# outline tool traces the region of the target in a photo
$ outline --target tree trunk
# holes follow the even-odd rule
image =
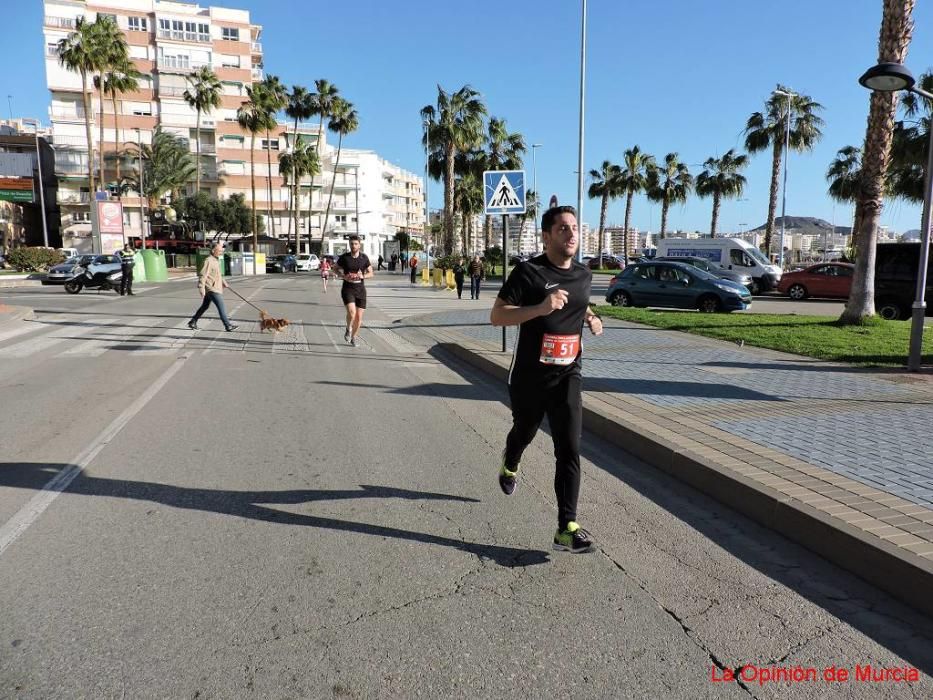
[[[721,196],[718,192],[713,194],[713,203],[711,223],[711,238],[715,238],[717,230],[720,206],[721,202]]]
[[[626,204],[624,220],[623,243],[623,257],[626,261],[628,260],[630,215],[634,192],[629,191],[626,198]]]
[[[272,186],[271,155],[271,135],[269,129],[266,130],[267,150],[267,191],[268,195],[267,210],[267,214],[269,219],[270,235],[275,238],[275,223],[273,217]]]
[[[444,197],[445,219],[444,246],[446,252],[451,252],[453,249],[454,237],[454,210],[453,193],[455,185],[454,161],[456,154],[456,148],[451,144],[447,144],[446,151]]]
[[[663,240],[665,238],[668,218],[668,212],[670,204],[669,197],[665,196],[662,202],[661,223],[659,238]]]
[[[338,146],[334,168],[334,174],[332,179],[332,183],[325,212],[325,217],[322,229],[322,250],[323,248],[323,239],[329,218],[329,213],[331,206],[339,162],[342,145],[342,132],[338,138]]]
[[[783,150],[783,140],[779,139],[774,139],[772,158],[772,166],[768,215],[766,224],[765,241],[765,254],[770,260],[771,250],[771,243],[774,231],[780,176],[780,172],[781,158]]]
[[[100,79],[99,114],[99,136],[98,153],[99,179],[102,189],[105,181],[104,166],[104,122],[103,118],[104,112],[104,76],[101,72]]]
[[[485,215],[484,224],[484,241],[485,245],[484,250],[489,249],[491,244],[492,220],[490,215]]]
[[[608,192],[604,192],[601,203],[598,238],[599,252],[598,251],[599,261],[599,267],[602,268],[603,262],[603,252],[605,249],[605,241],[604,237],[605,231],[605,219],[608,207]]]
[[[313,200],[315,176],[312,172],[309,193],[309,205],[307,221],[307,230],[309,245],[309,252],[311,251],[313,236],[311,221],[313,214]],[[324,112],[320,114],[319,127],[315,144],[315,148],[322,172],[323,174],[323,159],[321,155],[321,146],[323,131],[323,124]],[[322,228],[321,241],[321,255],[325,254],[323,245],[324,237],[324,233]]]
[[[860,220],[853,236],[858,252],[856,259],[850,295],[839,321],[846,324],[857,324],[874,315],[874,277],[878,226],[883,200],[885,175],[889,158],[898,96],[896,92],[884,92],[872,91],[870,99],[870,106],[857,204]],[[911,16],[915,0],[885,0],[879,42],[879,61],[903,64],[911,38],[913,25]]]
[[[201,111],[199,107],[196,111],[196,148],[197,158],[196,181],[196,194],[201,192],[201,152],[200,129],[200,119]]]
[[[256,197],[255,174],[255,132],[251,132],[251,151],[250,155],[251,161],[251,200],[252,222],[253,246],[254,269],[252,274],[257,275],[258,241],[258,232],[256,212]]]
[[[114,112],[115,129],[116,175],[116,181],[119,187],[121,180],[121,169],[122,143],[120,138],[118,112],[117,111],[117,104],[116,93],[114,92],[112,96],[112,100]]]

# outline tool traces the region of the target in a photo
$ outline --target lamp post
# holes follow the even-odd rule
[[[577,199],[578,246],[577,260],[582,263],[583,255],[582,234],[583,220],[584,172],[584,125],[585,103],[585,74],[586,52],[586,25],[587,5],[586,0],[582,0],[581,25],[580,87],[579,104],[578,168]]]
[[[430,277],[430,268],[431,256],[429,246],[430,227],[428,197],[429,165],[429,143],[430,125],[427,119],[423,123],[425,138],[425,164],[424,195],[425,219],[423,233],[424,246],[427,263],[428,276]],[[410,259],[411,252],[409,236],[408,245],[409,250],[408,257]]]
[[[791,115],[791,98],[797,96],[796,94],[788,91],[774,90],[773,94],[786,96],[787,100],[787,110],[785,134],[784,155],[784,167],[782,191],[782,218],[780,242],[779,263],[779,267],[783,272],[784,266],[784,253],[786,221],[786,193],[788,166],[788,158]]]
[[[538,189],[536,173],[536,150],[544,145],[542,144],[531,144],[533,159],[533,184],[536,201],[536,206],[535,216],[537,220],[540,215],[539,209],[541,205],[537,205],[537,202],[540,202],[540,194]],[[537,233],[537,222],[535,225],[535,230]]]
[[[142,151],[141,134],[141,129],[136,127],[137,139],[137,144],[139,155],[139,191],[141,214],[141,247],[144,251],[146,247],[146,220],[144,186],[144,167]],[[255,260],[256,251],[254,251],[254,262]],[[255,273],[255,261],[254,263],[254,275]]]
[[[36,119],[23,119],[24,124],[30,123],[34,125],[35,131],[35,143],[38,173],[41,214],[43,233],[43,246],[49,248],[48,233],[44,192],[44,186],[39,143],[39,121]]]
[[[927,150],[922,218],[921,246],[917,277],[916,294],[912,309],[912,318],[908,362],[908,370],[914,372],[921,370],[923,332],[926,305],[925,297],[931,234],[931,200],[933,200],[933,129],[930,129]],[[865,72],[858,80],[861,85],[871,90],[886,92],[906,90],[933,102],[933,95],[915,86],[915,79],[907,67],[897,63],[880,63]]]

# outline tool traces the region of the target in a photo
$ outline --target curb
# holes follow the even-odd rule
[[[801,545],[921,611],[933,615],[933,562],[905,551],[808,505],[791,499],[775,490],[726,469],[712,461],[692,454],[659,438],[646,437],[638,427],[621,416],[615,415],[612,407],[597,399],[588,396],[583,388],[583,427],[671,476],[686,483],[745,516]],[[507,381],[508,366],[490,356],[491,351],[472,349],[456,342],[437,341],[438,349],[500,380]]]

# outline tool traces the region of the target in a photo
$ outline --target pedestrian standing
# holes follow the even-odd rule
[[[509,376],[509,391],[513,421],[506,443],[498,479],[500,487],[506,495],[514,494],[522,453],[534,438],[545,415],[552,435],[555,459],[555,491],[558,508],[558,527],[553,539],[554,549],[578,553],[591,551],[595,546],[592,536],[577,523],[577,506],[580,484],[580,442],[582,433],[581,352],[581,333],[585,324],[595,336],[602,333],[602,322],[590,309],[591,271],[573,259],[579,243],[576,213],[572,206],[550,208],[542,217],[542,234],[546,252],[515,267],[500,291],[489,318],[493,326],[520,326]]]
[[[344,340],[354,347],[358,346],[357,338],[362,322],[363,315],[367,305],[366,291],[363,280],[374,276],[370,261],[367,255],[361,252],[361,242],[358,236],[352,235],[348,237],[350,250],[341,255],[335,264],[335,270],[343,279],[343,285],[341,289],[341,297],[346,309],[346,328]]]
[[[415,283],[417,273],[417,269],[419,261],[417,255],[412,255],[409,261],[410,275],[410,284],[414,285]]]
[[[483,263],[477,254],[474,256],[469,265],[469,272],[471,284],[471,299],[478,299],[479,297],[481,282],[485,277],[485,271]]]
[[[390,258],[390,262],[389,267],[390,267],[390,271],[395,272],[398,261],[398,255],[393,252]]]
[[[223,278],[220,266],[219,259],[225,249],[222,243],[216,243],[211,250],[211,254],[205,261],[199,273],[198,290],[202,298],[202,303],[189,322],[188,327],[193,330],[199,330],[197,322],[210,305],[214,304],[227,333],[236,330],[238,326],[230,322],[226,314],[223,298],[223,289],[230,286]]]
[[[120,288],[120,295],[134,295],[132,288],[135,260],[135,251],[128,242],[120,252],[122,278]]]
[[[464,283],[466,269],[465,266],[465,260],[461,257],[455,265],[454,264],[453,270],[457,293],[458,299],[462,299],[462,294]]]
[[[377,265],[377,270],[380,271],[383,269],[384,259],[382,255],[380,254],[377,259],[378,267]]]

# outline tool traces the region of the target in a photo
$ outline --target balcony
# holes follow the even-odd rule
[[[261,42],[253,41],[251,44],[251,53],[262,53],[263,50]]]
[[[264,73],[263,69],[259,68],[252,68],[251,73],[252,71],[252,79],[255,81],[260,81],[264,80]]]
[[[86,136],[51,135],[53,136],[47,138],[56,149],[65,147],[75,149],[87,150]]]
[[[201,155],[212,155],[216,154],[216,148],[215,144],[211,143],[201,143],[200,150]],[[189,148],[192,153],[197,153],[197,142],[193,141],[189,144]]]
[[[159,29],[157,34],[159,39],[167,39],[177,41],[181,41],[205,43],[211,43],[211,38],[209,34],[195,32],[191,32],[179,30]]]
[[[90,202],[90,194],[87,192],[69,192],[59,189],[58,192],[57,200],[59,204],[86,204]]]
[[[164,86],[160,85],[159,87],[158,94],[163,97],[167,97],[182,98],[187,88],[183,87]]]
[[[85,163],[55,163],[55,170],[56,174],[69,175],[87,175],[88,169],[88,165]]]
[[[83,110],[57,109],[50,108],[49,113],[50,119],[56,121],[78,122],[83,123],[85,119],[85,114]]]
[[[74,18],[67,18],[46,16],[44,22],[46,26],[68,29],[74,29],[75,25]]]
[[[159,69],[165,71],[189,73],[202,67],[213,69],[212,63],[201,61],[192,61],[186,56],[163,56],[158,59],[157,65]]]

